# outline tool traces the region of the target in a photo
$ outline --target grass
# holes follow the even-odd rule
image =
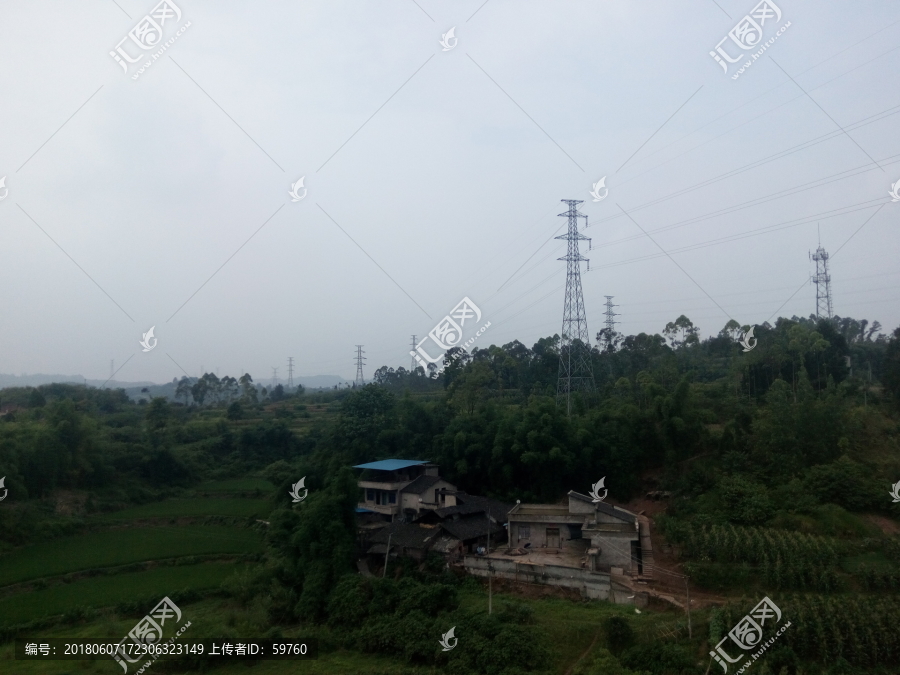
[[[253,553],[262,551],[262,541],[259,535],[248,529],[220,526],[187,526],[183,527],[152,527],[94,532],[29,546],[0,557],[0,586],[94,568],[99,568],[173,557],[223,553]]]
[[[658,626],[671,624],[685,618],[682,612],[658,612],[647,609],[643,610],[641,615],[636,615],[632,606],[619,606],[606,602],[577,602],[560,598],[547,598],[533,599],[494,592],[493,612],[501,611],[503,602],[507,602],[530,605],[533,610],[533,616],[538,633],[543,636],[551,656],[550,670],[561,674],[568,672],[585,652],[599,633],[600,637],[593,649],[604,646],[603,619],[612,616],[621,616],[627,619],[638,636],[653,636]],[[460,592],[461,608],[487,611],[487,592],[467,589]],[[694,618],[699,626],[703,620],[698,614]]]
[[[262,478],[248,477],[244,477],[203,483],[193,488],[198,492],[214,493],[215,492],[249,492],[257,489],[263,492],[271,492],[276,487],[268,481]]]
[[[593,652],[606,645],[601,623],[605,617],[616,615],[626,617],[636,632],[643,633],[660,624],[683,620],[683,613],[646,610],[639,616],[629,607],[594,601],[585,603],[553,598],[530,599],[494,593],[494,611],[500,611],[504,600],[531,605],[537,629],[551,649],[552,661],[549,672],[564,675],[585,653],[599,634],[599,638],[583,663],[591,661]],[[249,669],[242,663],[219,662],[212,671],[217,675],[242,675],[249,672],[259,675],[282,675],[286,673],[302,672],[311,675],[418,675],[447,672],[426,667],[409,666],[400,658],[341,650],[327,652],[320,650],[319,659],[306,661],[261,661]],[[244,621],[250,621],[254,610],[240,608],[232,601],[219,598],[208,598],[194,603],[180,605],[185,616],[202,632],[222,634],[229,625],[240,629]],[[14,672],[18,675],[108,674],[120,671],[102,660],[94,662],[47,662],[43,664],[17,662],[15,671],[2,665],[12,656],[12,643],[0,646],[0,672]],[[100,617],[84,624],[56,627],[39,632],[35,637],[51,637],[120,639],[135,623],[135,618]],[[464,607],[487,611],[487,594],[474,588],[460,591],[460,599]],[[302,627],[285,627],[285,638],[308,636]],[[706,630],[706,614],[698,611],[694,616],[695,630]],[[156,592],[148,580],[140,595]],[[172,579],[170,583],[183,586],[184,580]],[[265,621],[264,612],[254,620]],[[161,596],[171,589],[159,589]],[[0,613],[7,610],[0,604]]]
[[[228,516],[247,517],[255,515],[263,519],[272,509],[272,505],[269,501],[261,499],[221,498],[188,498],[184,499],[171,499],[160,502],[150,503],[103,515],[102,519],[127,520],[156,517],[207,516]]]
[[[882,553],[877,551],[860,554],[842,559],[841,566],[845,571],[852,573],[857,573],[862,564],[880,571],[894,571],[895,565]]]
[[[86,579],[32,592],[25,597],[18,595],[0,600],[0,626],[9,626],[45,617],[59,615],[78,607],[106,607],[140,598],[158,595],[160,599],[173,592],[187,588],[198,590],[216,587],[237,570],[234,564],[212,562],[192,565],[164,567],[133,573]]]

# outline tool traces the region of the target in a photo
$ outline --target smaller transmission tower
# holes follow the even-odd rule
[[[618,316],[620,314],[614,312],[613,308],[619,306],[612,303],[613,296],[605,296],[606,300],[605,322],[606,334],[605,334],[607,346],[608,346],[612,343],[613,335],[615,331],[614,326],[617,322],[614,320],[614,316]]]
[[[294,384],[293,383],[293,357],[288,357],[288,384],[287,382],[289,388],[293,388]]]
[[[833,317],[833,311],[831,290],[830,283],[831,280],[828,267],[829,254],[825,251],[820,242],[815,254],[810,254],[810,259],[816,262],[816,271],[815,275],[811,277],[811,282],[816,285],[816,318],[822,318],[826,317],[830,319]]]
[[[412,335],[411,349],[411,353],[414,353],[416,349],[416,344],[417,337],[416,335]],[[416,363],[415,356],[411,356],[411,367],[410,372],[414,372],[416,368]]]
[[[277,384],[277,372],[278,368],[277,367],[273,367],[273,376],[272,385],[274,388]]]
[[[354,385],[360,387],[364,385],[363,366],[365,359],[364,355],[365,353],[362,349],[363,345],[356,345],[357,351],[356,359],[357,371]]]

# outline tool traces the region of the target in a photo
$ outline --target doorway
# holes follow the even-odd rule
[[[560,548],[560,530],[557,526],[557,528],[546,528],[546,546],[549,548]]]

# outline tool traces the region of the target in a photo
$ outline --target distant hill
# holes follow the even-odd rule
[[[94,387],[119,388],[124,389],[130,398],[138,399],[144,396],[152,398],[161,396],[174,400],[176,382],[161,384],[147,381],[127,382],[86,379],[80,375],[49,375],[45,374],[17,375],[0,373],[0,389],[18,387],[38,386],[53,383],[85,384]],[[339,376],[327,375],[294,377],[294,381],[307,389],[330,389],[336,385],[341,386],[348,382]],[[258,387],[271,387],[271,381],[264,380],[254,380]],[[145,387],[148,392],[141,392]],[[282,380],[280,384],[285,385]]]
[[[0,389],[14,387],[38,386],[43,384],[58,383],[85,384],[96,387],[103,385],[107,380],[99,380],[87,379],[80,375],[69,375],[27,374],[18,376],[0,373]],[[112,380],[107,383],[107,387],[143,387],[156,384],[152,382],[119,382]]]

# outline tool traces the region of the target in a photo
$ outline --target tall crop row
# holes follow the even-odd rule
[[[864,668],[887,664],[896,664],[900,659],[900,634],[897,629],[900,624],[900,604],[891,598],[843,596],[793,596],[773,599],[783,612],[782,621],[774,626],[764,625],[765,638],[773,637],[775,629],[790,620],[791,626],[778,638],[777,645],[790,647],[801,659],[822,664],[832,663],[841,656],[856,667]],[[735,625],[754,606],[750,601],[727,605],[721,612],[726,632]]]
[[[799,533],[762,528],[713,525],[700,528],[687,522],[680,529],[683,552],[688,558],[699,561],[698,572],[704,567],[703,563],[738,564],[754,568],[756,576],[764,581],[768,586],[780,589],[815,590],[827,592],[837,590],[839,586],[837,568],[844,546],[838,540]],[[735,572],[732,576],[735,580],[745,577]],[[713,572],[705,570],[707,577]]]

